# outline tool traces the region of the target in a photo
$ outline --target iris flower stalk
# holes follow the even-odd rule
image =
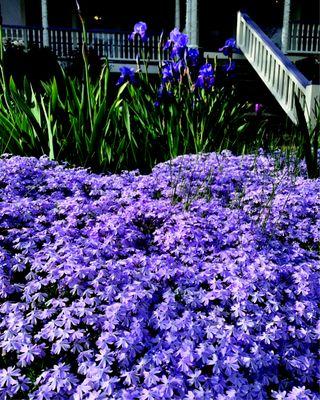
[[[149,58],[148,51],[146,54],[145,48],[145,44],[146,44],[148,40],[147,29],[147,25],[145,22],[141,21],[135,24],[132,32],[129,36],[129,41],[133,41],[138,38],[138,51],[136,55],[136,59],[137,69],[138,72],[141,72],[140,60],[142,59],[144,67],[145,67],[145,78],[147,83],[149,82],[148,75],[148,70]]]
[[[92,105],[92,101],[90,94],[90,90],[89,88],[90,84],[89,67],[87,53],[87,33],[85,23],[85,21],[82,15],[80,7],[78,0],[75,0],[78,16],[79,17],[82,29],[82,55],[84,63],[85,81],[86,92],[88,105],[88,109],[89,117],[91,132],[93,131],[93,126]]]

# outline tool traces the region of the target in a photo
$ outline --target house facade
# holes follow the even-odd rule
[[[154,8],[154,2],[143,0],[137,2],[122,0],[121,3],[97,0],[78,0],[89,30],[104,31],[120,33],[130,31],[136,21],[145,21],[153,34],[158,35],[163,30],[167,35],[175,25],[185,31],[189,36],[191,46],[198,47],[208,51],[214,51],[220,47],[226,38],[236,35],[236,27],[237,11],[240,10],[248,14],[279,46],[283,48],[283,41],[291,34],[288,30],[292,28],[292,33],[296,35],[295,29],[299,31],[299,25],[294,28],[294,24],[302,22],[309,24],[319,25],[319,0],[265,0],[257,5],[257,0],[234,0],[230,2],[215,2],[211,0],[162,0],[158,7]],[[13,26],[30,27],[43,29],[41,36],[44,45],[48,46],[51,40],[47,30],[60,29],[75,29],[79,27],[75,0],[0,0],[3,24],[7,26]],[[58,33],[53,33],[52,37],[57,37]]]
[[[23,0],[1,0],[0,3],[1,7],[2,19],[3,23],[9,25],[25,25],[26,23],[25,1]]]

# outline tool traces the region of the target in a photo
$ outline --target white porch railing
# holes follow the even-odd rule
[[[237,22],[237,44],[238,46],[281,106],[293,122],[298,123],[295,104],[295,94],[296,94],[304,111],[307,121],[313,125],[315,122],[315,116],[316,98],[320,96],[320,85],[315,85],[308,81],[305,77],[258,26],[245,14],[239,12]]]
[[[292,53],[307,54],[320,54],[320,24],[295,23],[291,23],[291,28],[289,40],[289,45],[288,52]]]
[[[147,42],[143,44],[142,49],[139,49],[137,45],[129,40],[129,33],[125,32],[88,31],[87,36],[88,47],[94,49],[100,58],[107,58],[112,61],[134,62],[139,51],[140,57],[148,54],[150,61],[154,62],[158,61],[160,57],[158,45],[160,37],[157,35],[150,36]],[[60,28],[48,28],[49,42],[49,47],[59,59],[66,59],[71,57],[77,49],[81,48],[82,42],[82,32],[76,29]],[[35,45],[39,47],[43,47],[43,29],[23,26],[13,26],[3,25],[3,41],[17,42],[26,47],[31,45]]]

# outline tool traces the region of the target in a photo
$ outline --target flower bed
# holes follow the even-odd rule
[[[61,399],[317,399],[317,342],[320,330],[318,300],[320,218],[319,201],[320,181],[296,177],[286,168],[278,169],[275,160],[262,155],[237,157],[227,153],[198,156],[184,156],[155,167],[150,175],[142,176],[135,172],[126,172],[121,175],[98,176],[81,169],[69,169],[45,159],[16,157],[0,159],[0,356],[0,398]]]

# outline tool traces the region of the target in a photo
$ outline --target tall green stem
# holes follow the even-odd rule
[[[82,28],[82,55],[84,63],[85,82],[85,86],[88,106],[89,119],[90,123],[90,129],[92,133],[93,131],[93,126],[92,105],[92,101],[90,87],[89,65],[88,61],[87,52],[87,33],[84,19],[82,16],[80,7],[78,1],[76,0],[76,2],[77,10],[80,21]]]

